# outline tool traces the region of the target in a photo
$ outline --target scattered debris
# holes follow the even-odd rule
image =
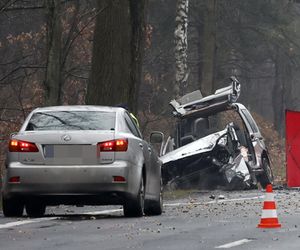
[[[219,194],[218,199],[225,199],[225,196],[224,195],[220,195]]]
[[[211,199],[215,199],[215,195],[210,195],[209,198]]]

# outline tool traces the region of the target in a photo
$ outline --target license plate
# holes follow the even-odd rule
[[[47,158],[53,158],[54,156],[54,145],[46,145],[44,148],[44,157]]]
[[[46,162],[46,164],[85,164],[83,163],[90,164],[96,164],[98,159],[97,154],[97,146],[95,145],[45,145],[44,150],[44,155]]]

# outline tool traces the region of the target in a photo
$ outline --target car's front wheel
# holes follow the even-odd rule
[[[2,205],[3,213],[5,217],[20,217],[23,215],[24,205],[22,202],[16,199],[8,199],[2,198]]]
[[[28,216],[31,217],[41,217],[45,214],[46,206],[44,204],[34,203],[29,203],[25,205],[25,209]]]
[[[143,216],[144,212],[144,202],[145,192],[144,181],[142,177],[141,179],[140,186],[138,194],[136,198],[126,201],[124,205],[123,206],[124,216],[129,217],[139,217]]]

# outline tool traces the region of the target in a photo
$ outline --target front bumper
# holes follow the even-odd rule
[[[116,161],[112,164],[94,165],[79,165],[61,166],[53,165],[49,166],[43,165],[27,165],[17,162],[10,163],[4,174],[2,193],[4,198],[10,198],[17,197],[21,199],[26,199],[37,198],[44,199],[46,203],[61,204],[122,204],[124,199],[128,197],[135,197],[138,191],[141,175],[138,167],[131,164],[125,161]],[[114,182],[113,176],[123,176],[127,180],[124,182]],[[20,176],[20,182],[16,183],[11,183],[7,181],[14,176]]]

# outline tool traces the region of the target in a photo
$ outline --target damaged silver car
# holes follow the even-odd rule
[[[235,77],[231,77],[231,82],[229,86],[218,90],[212,95],[203,98],[200,91],[195,91],[184,96],[178,100],[174,100],[170,103],[174,110],[173,114],[177,119],[176,129],[173,137],[169,137],[161,149],[161,159],[163,163],[163,178],[164,184],[177,187],[200,187],[209,188],[224,187],[228,189],[242,189],[256,187],[258,182],[264,187],[273,182],[273,176],[268,153],[264,140],[256,123],[251,114],[243,104],[236,102],[240,96],[241,86],[239,82]]]

